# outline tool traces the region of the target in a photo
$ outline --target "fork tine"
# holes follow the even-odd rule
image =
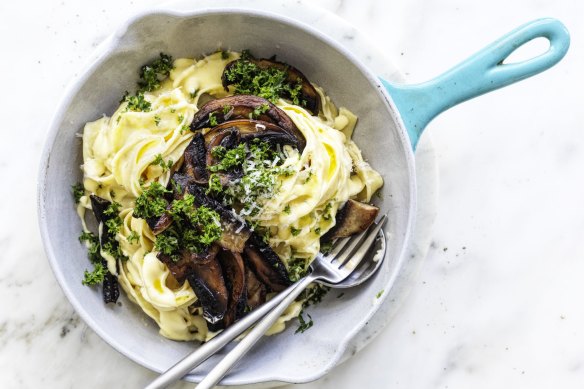
[[[373,228],[369,227],[369,229],[361,233],[351,244],[337,259],[340,264],[339,269],[343,268],[351,259],[351,269],[353,269],[359,264],[375,240],[380,230],[386,222],[386,215],[383,215],[377,224]]]
[[[340,253],[343,248],[351,239],[351,237],[347,237],[345,238],[339,239],[334,245],[333,249],[326,255],[324,256],[326,259],[331,261],[335,259],[336,256]]]

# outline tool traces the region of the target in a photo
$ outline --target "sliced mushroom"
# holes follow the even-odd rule
[[[240,83],[237,78],[230,80],[227,74],[240,62],[248,62],[253,64],[262,70],[273,68],[286,72],[287,76],[286,82],[292,87],[301,84],[301,88],[299,96],[300,105],[310,111],[313,115],[317,115],[319,111],[319,97],[316,90],[305,76],[297,69],[285,63],[276,61],[271,59],[238,59],[227,64],[222,75],[222,83],[225,89],[230,85]],[[292,98],[288,92],[282,97]]]
[[[229,294],[223,276],[222,268],[216,255],[209,258],[203,261],[198,260],[197,254],[191,254],[191,263],[190,270],[187,276],[190,285],[200,301],[203,308],[203,316],[208,323],[213,324],[220,322],[224,317],[227,311]]]
[[[208,154],[212,149],[211,143],[217,143],[223,141],[223,138],[217,141],[212,141],[221,133],[227,131],[231,133],[237,131],[242,142],[250,142],[254,139],[258,138],[271,143],[284,145],[285,144],[291,145],[297,148],[302,153],[306,144],[304,136],[300,133],[292,133],[285,129],[275,124],[259,120],[245,119],[233,120],[222,123],[214,127],[204,135]]]
[[[218,256],[222,268],[225,281],[229,295],[228,307],[222,323],[224,327],[227,327],[244,315],[247,299],[247,295],[244,262],[240,254],[224,250]]]
[[[213,244],[205,253],[195,253],[183,251],[179,260],[175,262],[169,256],[159,253],[158,257],[168,268],[180,286],[187,280],[194,291],[203,309],[203,316],[211,324],[219,322],[223,319],[227,310],[228,298],[228,292],[223,275],[222,269],[217,256],[220,250],[219,246]]]
[[[249,268],[253,271],[257,278],[274,292],[279,292],[283,290],[291,284],[286,267],[278,256],[269,245],[264,242],[257,234],[253,233],[245,246],[244,257]]]
[[[173,188],[173,197],[176,199],[182,199],[185,193],[193,194],[195,201],[195,206],[204,206],[218,212],[222,229],[221,237],[217,243],[225,249],[239,253],[243,252],[245,244],[251,233],[251,231],[244,220],[236,217],[232,211],[216,200],[209,197],[205,192],[205,188],[197,185],[193,179],[181,173],[175,173],[172,177],[170,186]],[[173,222],[172,218],[168,213],[164,213],[161,217],[147,221],[153,232],[156,235],[167,229]]]
[[[108,208],[111,204],[111,202],[98,196],[91,194],[90,199],[92,210],[97,221],[101,226],[99,237],[100,245],[103,245],[112,237],[106,224],[107,219],[108,221],[112,216],[105,213]]]
[[[247,299],[246,304],[248,310],[252,310],[264,303],[266,300],[266,296],[267,292],[266,287],[263,283],[258,280],[253,271],[246,267],[245,277],[246,279],[246,295]]]
[[[364,231],[373,223],[379,212],[379,208],[375,206],[349,199],[341,209],[337,213],[335,226],[328,231],[321,239],[323,241],[330,241],[338,238],[350,236]]]
[[[236,128],[230,129],[229,128],[218,132],[210,141],[208,147],[207,159],[206,162],[207,166],[212,166],[220,162],[213,156],[212,150],[216,147],[219,146],[229,149],[235,148],[240,142],[239,132]],[[240,166],[237,166],[226,172],[216,172],[220,179],[221,184],[225,187],[229,182],[242,177],[243,172]]]
[[[97,221],[101,226],[99,236],[99,240],[100,246],[103,246],[106,242],[111,241],[115,249],[119,243],[114,239],[107,226],[106,221],[112,218],[114,215],[107,215],[106,211],[111,204],[111,202],[98,196],[91,194],[90,198],[92,209]],[[116,276],[108,271],[105,276],[102,285],[102,292],[104,303],[115,303],[119,297],[119,284]],[[105,259],[101,257],[101,263],[107,270],[107,263]]]
[[[222,247],[228,250],[238,253],[243,252],[246,242],[251,235],[251,231],[246,222],[242,219],[237,218],[232,210],[224,206],[216,200],[206,196],[205,189],[195,184],[189,184],[184,188],[187,193],[193,194],[195,201],[195,205],[200,206],[204,206],[215,211],[220,215],[222,231],[221,237],[217,243]]]
[[[208,127],[214,127],[209,123],[211,115],[219,124],[227,121],[241,119],[255,119],[274,124],[284,129],[288,132],[298,137],[302,137],[301,133],[287,114],[269,101],[261,97],[250,95],[235,95],[211,101],[205,104],[195,115],[191,124],[191,130],[196,131]]]
[[[207,166],[206,162],[207,150],[205,144],[205,139],[201,133],[196,133],[184,152],[184,163],[181,169],[181,171],[190,177],[196,182],[200,184],[206,184],[209,179],[209,175],[207,171]]]
[[[183,252],[177,261],[173,260],[170,256],[166,255],[161,252],[157,255],[157,258],[166,265],[171,273],[178,283],[179,285],[183,285],[188,276],[193,263],[205,263],[216,257],[220,250],[220,247],[216,245],[211,245],[206,251],[199,253]]]
[[[118,299],[120,294],[118,280],[116,276],[112,274],[108,271],[105,276],[102,286],[102,291],[103,299],[105,303],[116,303]]]
[[[195,179],[191,176],[183,172],[179,173],[177,172],[172,175],[170,182],[170,186],[172,190],[173,198],[176,199],[181,199],[187,187],[196,183]]]

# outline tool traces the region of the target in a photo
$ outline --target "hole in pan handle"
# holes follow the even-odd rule
[[[532,21],[510,32],[445,73],[429,81],[420,84],[410,85],[394,84],[382,79],[382,83],[389,93],[401,116],[409,136],[412,147],[415,151],[418,140],[427,124],[440,113],[464,101],[535,75],[551,67],[560,61],[567,52],[570,42],[570,36],[564,25],[556,19],[545,18]],[[515,50],[536,38],[546,38],[549,42],[549,50],[539,55],[520,62],[507,64],[503,63]]]

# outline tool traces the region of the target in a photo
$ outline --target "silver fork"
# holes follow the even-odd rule
[[[280,304],[286,304],[284,308],[288,306],[302,290],[312,282],[317,280],[315,270],[322,267],[324,273],[329,273],[334,260],[338,263],[340,258],[336,258],[343,248],[348,245],[350,241],[354,243],[354,248],[360,247],[350,264],[344,268],[344,272],[349,272],[356,267],[372,244],[377,234],[385,222],[386,216],[383,216],[377,224],[371,227],[369,233],[365,232],[358,236],[340,240],[328,255],[319,255],[313,262],[311,267],[313,271],[306,277],[300,280],[239,320],[209,341],[200,345],[197,349],[163,373],[150,383],[144,389],[159,389],[164,388],[180,379],[189,372],[220,350],[226,345],[241,334]],[[348,279],[342,284],[349,283],[345,287],[355,286],[371,275],[374,270],[368,267],[358,272],[356,279]],[[340,277],[331,277],[332,282],[327,282],[324,278],[319,281],[329,286],[340,281]],[[287,303],[282,302],[298,288],[298,293]],[[366,235],[370,240],[365,241],[361,247],[357,244],[362,241]],[[322,261],[328,262],[330,266],[318,263]],[[346,258],[350,258],[345,250]]]
[[[297,298],[299,294],[315,281],[325,282],[333,287],[351,275],[365,256],[373,244],[386,219],[385,214],[378,223],[354,237],[344,239],[338,242],[330,253],[326,255],[318,254],[315,260],[310,265],[311,271],[307,276],[298,281],[296,285],[277,307],[270,312],[232,349],[208,374],[195,388],[200,389],[209,389],[215,386],[225,375],[253,346],[277,320],[285,309]]]

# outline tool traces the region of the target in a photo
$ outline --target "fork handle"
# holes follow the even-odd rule
[[[253,346],[278,319],[282,313],[291,303],[295,301],[299,294],[311,284],[316,278],[310,274],[298,282],[296,287],[284,298],[282,302],[269,313],[234,347],[208,374],[196,387],[198,389],[209,389],[214,387],[225,375]]]
[[[240,335],[264,316],[285,299],[286,295],[295,290],[302,280],[300,280],[276,295],[271,299],[260,306],[207,342],[202,344],[193,352],[185,357],[159,376],[144,388],[146,389],[161,389],[166,387],[179,380],[210,357],[217,352],[234,339]]]

